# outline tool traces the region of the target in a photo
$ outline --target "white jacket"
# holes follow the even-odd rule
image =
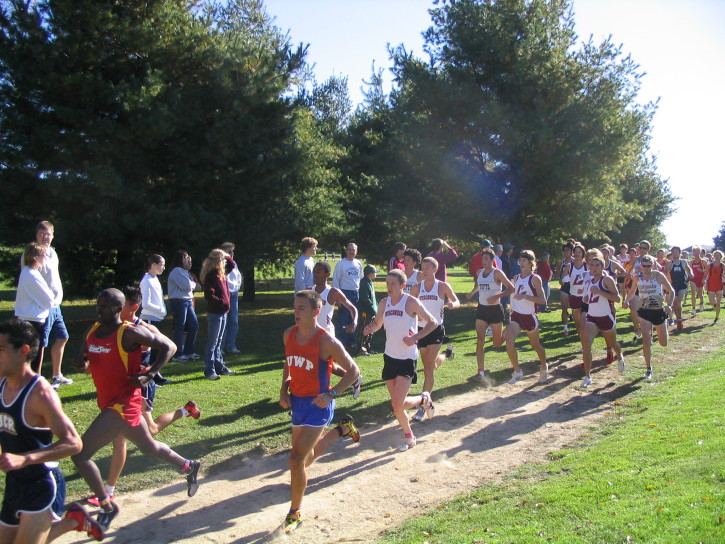
[[[50,308],[53,307],[56,296],[50,288],[39,271],[29,267],[23,267],[20,275],[19,282],[16,294],[15,309],[15,316],[26,321],[40,322],[44,322],[48,316]]]

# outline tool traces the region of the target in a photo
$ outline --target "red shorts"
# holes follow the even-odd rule
[[[100,407],[102,410],[109,409],[116,411],[131,427],[139,426],[142,413],[142,398],[140,394],[140,389],[136,389],[134,393],[128,396],[120,397],[112,400],[104,406]]]
[[[569,300],[569,305],[571,309],[577,310],[581,310],[583,302],[583,297],[578,296],[570,295]]]
[[[610,331],[615,328],[616,323],[611,315],[603,316],[593,316],[587,313],[586,320],[587,322],[596,325],[601,331],[606,332]]]
[[[521,329],[527,332],[532,332],[538,328],[538,319],[536,314],[523,314],[516,312],[512,312],[510,318],[511,320],[519,325]]]

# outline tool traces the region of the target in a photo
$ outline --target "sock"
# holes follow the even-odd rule
[[[404,437],[407,438],[412,438],[413,436],[412,432],[410,433],[404,433]]]
[[[103,499],[99,500],[99,505],[102,507],[111,505],[110,504],[110,498],[107,494]]]
[[[186,459],[184,464],[182,468],[181,469],[181,473],[184,474],[190,471],[191,460],[187,459]]]
[[[182,415],[182,417],[185,417],[189,415],[189,411],[184,407],[180,408]]]
[[[338,433],[340,438],[341,437],[344,436],[343,430],[341,426],[342,425],[337,425],[335,428],[335,429]]]
[[[299,514],[297,516],[299,519],[300,515],[299,516],[300,509],[290,509],[288,513],[288,516],[295,516],[295,514]]]
[[[108,484],[106,484],[104,485],[106,493],[109,496],[114,495],[115,487]]]

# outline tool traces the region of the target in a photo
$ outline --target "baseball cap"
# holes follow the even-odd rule
[[[492,245],[491,241],[487,239],[481,239],[480,244],[482,248],[484,248],[491,247]]]
[[[369,265],[369,264],[364,267],[364,275],[367,275],[371,273],[376,273],[377,275],[377,271],[376,269],[373,265]]]

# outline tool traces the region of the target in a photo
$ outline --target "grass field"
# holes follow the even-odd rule
[[[710,327],[712,310],[687,321],[687,328],[671,342],[683,355],[665,374],[657,371],[650,387],[632,387],[604,425],[568,449],[553,451],[549,464],[524,467],[501,486],[486,486],[477,493],[446,505],[433,515],[413,521],[385,542],[624,542],[628,535],[640,542],[669,542],[711,540],[723,532],[723,411],[720,391],[725,383],[719,363],[724,353],[720,327]],[[185,457],[202,458],[208,473],[234,468],[247,457],[278,451],[289,446],[289,416],[277,404],[283,354],[281,334],[291,323],[291,283],[278,279],[259,283],[256,303],[240,302],[240,355],[226,361],[238,374],[212,383],[203,379],[203,362],[169,363],[163,374],[175,383],[158,390],[155,410],[158,414],[181,406],[194,398],[202,410],[201,420],[183,419],[158,435]],[[72,372],[69,359],[78,352],[83,332],[95,317],[93,301],[64,303],[63,312],[71,333],[64,369],[76,382],[59,390],[65,410],[82,433],[97,413],[94,388],[90,377]],[[435,399],[440,400],[476,388],[465,379],[475,373],[475,303],[467,303],[460,309],[446,314],[446,328],[456,345],[456,359],[442,366],[436,376]],[[338,399],[338,406],[371,424],[392,418],[387,390],[380,378],[382,355],[356,359],[365,376],[362,395],[356,402],[347,394]],[[178,479],[176,473],[157,461],[132,453],[119,486],[120,492],[153,487]],[[559,311],[540,315],[543,342],[550,360],[574,360],[578,344],[575,335],[564,337],[560,334]],[[497,383],[509,378],[510,367],[504,350],[487,350],[487,367]],[[85,485],[68,460],[62,463],[72,499],[89,494]],[[523,335],[519,341],[525,373],[537,372],[538,364]],[[454,269],[449,278],[460,298],[472,285],[464,270]],[[0,320],[12,316],[13,289],[0,289]],[[640,347],[626,347],[631,374],[641,377]],[[201,326],[196,351],[202,353],[207,331],[203,299],[197,299]],[[631,339],[632,326],[621,311],[620,339]],[[96,456],[101,469],[105,474],[110,453],[109,447]],[[602,339],[595,341],[595,363],[604,356]],[[653,350],[655,362],[670,351],[655,346]],[[373,344],[381,351],[385,335],[377,333]],[[698,351],[699,346],[720,345],[715,352]],[[168,317],[162,330],[170,334],[171,321]],[[376,285],[381,297],[384,289],[381,277]],[[689,529],[693,538],[677,539]]]

